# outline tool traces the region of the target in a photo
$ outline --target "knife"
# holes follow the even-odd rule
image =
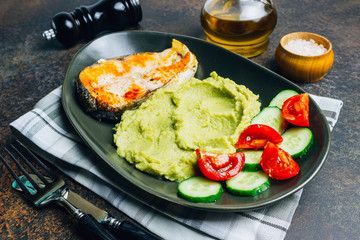
[[[99,223],[107,228],[113,235],[119,239],[149,240],[158,240],[163,239],[147,230],[127,220],[120,221],[112,216],[107,212],[97,207],[74,192],[67,188],[61,193],[62,197],[58,199],[57,203],[69,210],[74,211],[74,209],[78,209],[86,214],[90,215]],[[34,190],[30,182],[23,176],[19,177],[24,183],[30,192]],[[41,181],[36,175],[30,174],[30,175],[34,180],[37,183],[41,186]],[[18,191],[22,191],[15,180],[12,184],[13,188]]]

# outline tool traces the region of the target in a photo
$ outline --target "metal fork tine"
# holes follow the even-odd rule
[[[44,169],[51,175],[49,176],[55,176],[55,175],[43,162],[38,159],[34,153],[30,151],[27,147],[17,140],[16,141],[17,145],[23,150]],[[44,184],[46,184],[50,183],[49,180],[44,177],[28,160],[21,152],[18,148],[13,145],[11,145],[13,148],[21,157],[32,170],[40,179]]]
[[[57,175],[50,175],[51,180],[46,180],[47,176],[41,174],[42,171],[36,170],[36,167],[42,167],[48,171],[46,175],[53,172],[45,165],[27,148],[19,142],[14,142],[8,146],[3,148],[4,154],[6,151],[7,158],[1,156],[1,159],[19,186],[12,186],[17,190],[21,189],[25,197],[28,198],[36,207],[44,206],[58,199],[67,188],[66,183]],[[15,168],[10,165],[10,160],[14,162],[19,171],[15,170]],[[25,162],[27,166],[32,169],[27,172],[25,169]],[[35,161],[39,163],[35,165]]]
[[[24,168],[17,160],[15,156],[5,147],[4,146],[4,150],[8,153],[11,158],[15,163],[17,165],[18,169],[20,169],[27,179],[38,192],[41,189],[39,185],[33,180]]]
[[[31,194],[24,184],[23,183],[19,178],[12,168],[10,166],[3,156],[1,155],[0,154],[1,160],[4,164],[5,166],[16,181],[17,183],[20,187],[24,193],[28,193]]]

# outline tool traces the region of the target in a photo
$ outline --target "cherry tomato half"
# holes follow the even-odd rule
[[[275,144],[280,144],[283,140],[283,139],[279,133],[274,129],[266,125],[258,124],[252,124],[254,125],[250,125],[241,133],[236,145],[237,148],[248,149],[255,149],[253,150],[263,149],[268,141],[269,141]]]
[[[242,169],[244,165],[245,160],[245,156],[243,152],[235,153],[215,153],[204,151],[197,149],[196,152],[198,165],[202,173],[208,178],[212,180],[219,181],[226,180],[238,174]]]
[[[297,175],[300,170],[299,166],[287,152],[280,148],[276,145],[270,142],[268,142],[263,151],[261,158],[260,164],[262,167],[264,172],[271,178],[279,180],[283,180],[291,178]]]
[[[283,118],[293,125],[305,127],[309,127],[309,98],[307,93],[303,93],[305,94],[299,94],[292,97],[291,97],[285,101],[282,107],[282,114]]]

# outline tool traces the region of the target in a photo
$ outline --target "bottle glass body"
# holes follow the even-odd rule
[[[207,0],[202,9],[200,18],[202,27],[207,36],[207,40],[238,53],[243,56],[248,57],[252,57],[260,54],[265,51],[268,45],[268,38],[276,26],[277,20],[277,15],[275,7],[271,0]]]

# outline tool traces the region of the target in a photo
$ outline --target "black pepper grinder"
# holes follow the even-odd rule
[[[76,9],[71,13],[65,12],[61,12],[55,15],[52,20],[52,29],[48,30],[43,33],[43,37],[49,40],[56,39],[61,43],[67,47],[73,46],[74,45],[81,40],[89,40],[93,38],[97,35],[104,32],[109,32],[123,30],[129,27],[134,26],[140,22],[142,18],[142,12],[139,0],[102,0],[91,6],[82,6]]]

